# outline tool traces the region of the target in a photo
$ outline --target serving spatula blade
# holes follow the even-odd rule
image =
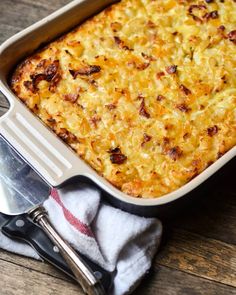
[[[52,225],[49,219],[46,211],[42,205],[43,202],[48,198],[50,189],[48,185],[44,182],[4,140],[0,135],[0,212],[5,214],[12,215],[27,213],[32,220],[39,225],[51,240],[58,248],[61,254],[70,268],[79,284],[81,285],[85,293],[89,295],[105,295],[106,293],[104,288],[99,278],[95,274],[95,273],[88,265],[57,232]]]
[[[35,171],[31,169],[29,165],[25,163],[23,159],[0,137],[0,212],[9,215],[16,215],[28,212],[32,208],[41,204],[48,198],[50,192],[50,188],[38,175]]]

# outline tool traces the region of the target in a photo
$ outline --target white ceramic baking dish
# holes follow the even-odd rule
[[[67,181],[77,176],[91,180],[106,192],[107,192],[111,202],[122,209],[145,215],[153,214],[161,207],[179,199],[198,186],[236,155],[236,147],[233,148],[203,172],[184,186],[173,192],[158,198],[147,199],[135,198],[129,196],[121,192],[100,176],[89,166],[83,161],[51,131],[25,107],[13,93],[8,86],[8,78],[14,66],[23,58],[30,54],[41,45],[50,41],[99,11],[108,5],[117,1],[105,0],[94,1],[92,0],[75,0],[61,9],[12,37],[3,44],[0,48],[0,90],[6,96],[10,103],[10,109],[4,116],[0,118],[0,133],[27,161],[52,187],[60,187]]]

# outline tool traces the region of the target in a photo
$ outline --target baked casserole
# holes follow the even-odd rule
[[[200,1],[176,0],[124,0],[111,6],[67,34],[38,51],[21,63],[16,69],[11,79],[12,90],[25,104],[83,159],[101,175],[118,188],[131,196],[147,198],[162,196],[179,188],[203,171],[236,144],[236,4],[235,0],[217,1],[210,0]]]

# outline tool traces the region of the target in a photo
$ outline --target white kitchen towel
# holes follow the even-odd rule
[[[73,247],[107,270],[112,271],[116,270],[113,290],[111,292],[112,295],[121,295],[130,293],[137,285],[150,268],[152,260],[159,246],[162,232],[162,226],[159,220],[152,218],[143,218],[127,213],[101,202],[101,192],[97,189],[89,185],[83,184],[78,184],[59,190],[52,190],[51,197],[43,204],[48,211],[50,219],[57,230]],[[0,247],[13,252],[39,259],[38,255],[28,246],[22,243],[14,242],[0,234]]]

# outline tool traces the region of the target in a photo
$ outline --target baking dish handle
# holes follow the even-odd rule
[[[19,101],[12,101],[10,110],[0,119],[0,133],[11,146],[47,181],[49,185],[56,187],[60,186],[67,180],[78,175],[85,175],[88,171],[89,167],[81,161],[79,166],[72,163],[78,163],[78,157],[69,149],[67,145],[63,144],[59,138],[51,131],[44,126],[41,121],[37,118]]]

